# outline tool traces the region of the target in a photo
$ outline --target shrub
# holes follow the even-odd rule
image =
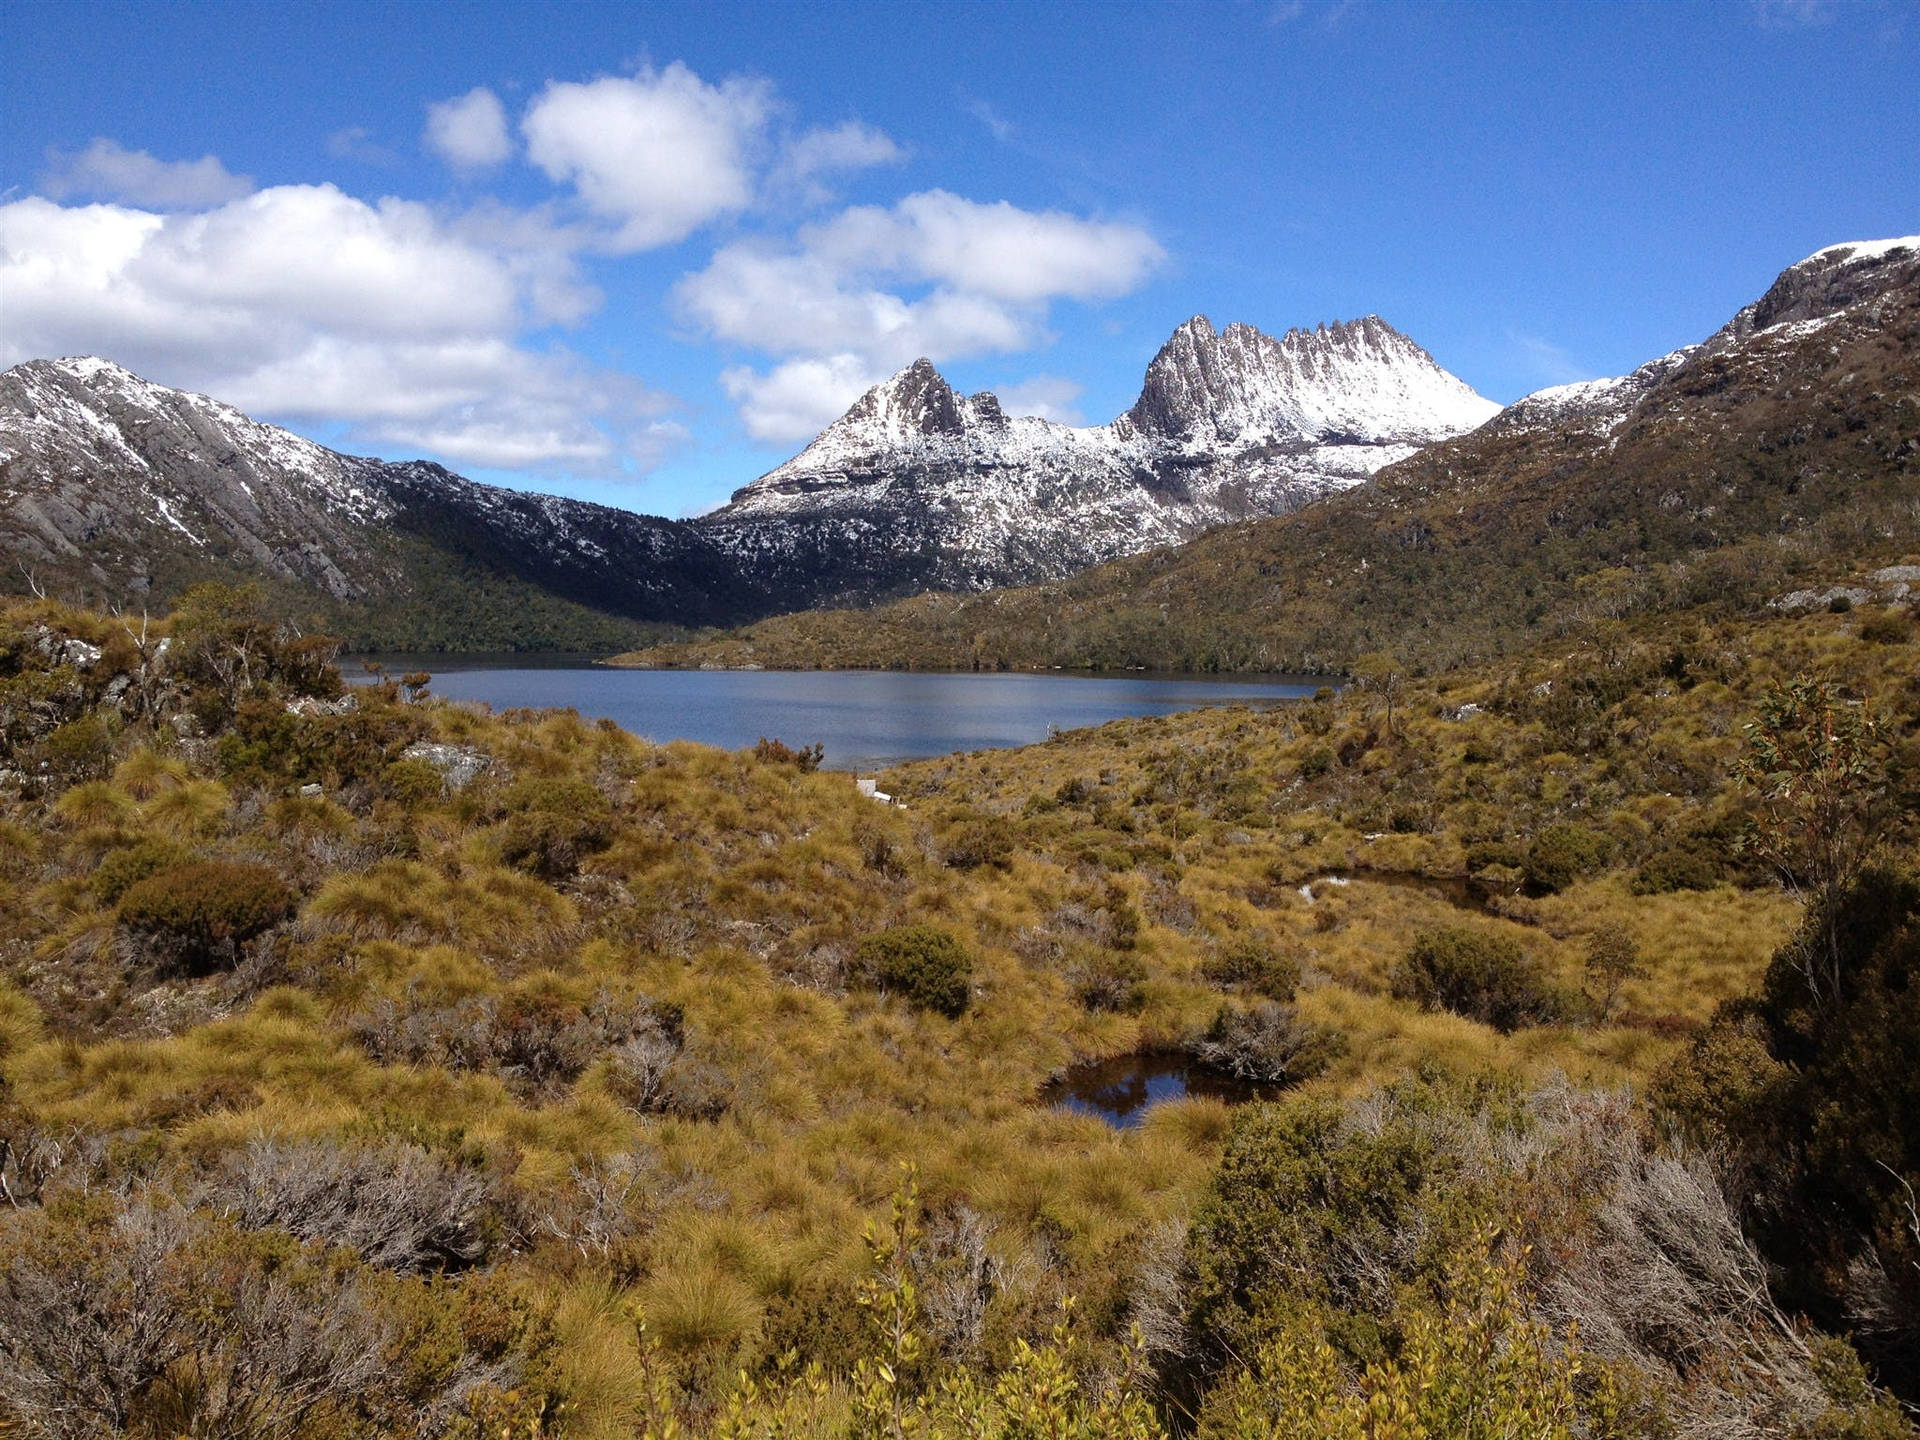
[[[108,852],[96,867],[91,882],[96,897],[102,905],[115,905],[130,887],[161,872],[187,863],[190,857],[185,848],[164,839],[150,838],[129,847],[118,848]]]
[[[112,757],[113,735],[105,719],[98,714],[90,714],[61,725],[51,731],[41,745],[41,755],[49,770],[58,778],[70,781],[94,777],[104,773]]]
[[[1851,597],[1844,593],[1833,595],[1828,603],[1828,609],[1830,613],[1841,615],[1850,613],[1853,608],[1853,602]]]
[[[1319,1074],[1342,1049],[1342,1041],[1336,1033],[1302,1019],[1293,1007],[1263,998],[1246,1010],[1223,1005],[1208,1028],[1189,1048],[1201,1065],[1245,1081],[1271,1085],[1298,1083]]]
[[[404,758],[387,765],[380,775],[379,788],[382,794],[408,810],[420,809],[438,802],[445,792],[445,780],[440,770],[427,760],[420,758]]]
[[[247,1229],[280,1229],[302,1240],[353,1249],[368,1265],[405,1274],[462,1269],[482,1261],[490,1247],[494,1226],[489,1182],[475,1171],[455,1166],[419,1146],[395,1142],[376,1148],[349,1148],[330,1141],[291,1143],[259,1138],[202,1191],[199,1200]]]
[[[120,898],[116,914],[120,925],[149,941],[166,961],[194,972],[237,963],[243,945],[293,916],[298,901],[292,891],[271,868],[255,864],[225,861],[204,861],[161,870],[131,885]]]
[[[381,1063],[435,1064],[449,1069],[495,1073],[521,1096],[551,1099],[577,1080],[595,1060],[636,1039],[657,1034],[669,1040],[677,1054],[682,1032],[679,1007],[661,1004],[643,996],[622,1003],[603,993],[585,1006],[549,994],[521,992],[502,996],[469,997],[451,1004],[403,1007],[382,999],[350,1021],[350,1029],[370,1057]]]
[[[824,757],[824,745],[818,742],[795,749],[776,739],[761,737],[754,747],[753,755],[757,761],[769,764],[792,764],[802,773],[809,773],[818,769]]]
[[[1444,1009],[1508,1032],[1527,1024],[1548,1023],[1559,1018],[1564,1008],[1559,996],[1550,988],[1533,959],[1509,936],[1456,927],[1420,932],[1391,977],[1394,996],[1415,1001],[1427,1010]]]
[[[1143,962],[1129,950],[1098,950],[1075,962],[1068,973],[1075,997],[1082,1006],[1091,1011],[1117,1012],[1139,1010],[1146,1000],[1142,985],[1146,972]]]
[[[985,867],[1006,869],[1014,847],[1012,834],[1006,822],[995,817],[978,817],[965,820],[946,836],[942,848],[942,860],[950,868],[968,870]]]
[[[1209,982],[1221,988],[1259,995],[1282,1003],[1291,1001],[1302,976],[1298,960],[1277,950],[1264,940],[1241,936],[1206,957],[1202,965],[1202,973]]]
[[[1313,779],[1321,777],[1330,772],[1335,762],[1335,754],[1327,745],[1317,745],[1306,752],[1299,762],[1299,773],[1302,779]]]
[[[1528,888],[1536,894],[1555,894],[1565,889],[1577,879],[1602,868],[1611,856],[1614,842],[1605,832],[1574,824],[1562,824],[1549,827],[1536,836],[1527,854],[1523,868]]]
[[[901,996],[916,1008],[929,1009],[955,1019],[969,1007],[973,961],[959,941],[946,931],[930,925],[915,924],[891,928],[861,941],[857,960],[880,989]]]
[[[1911,620],[1898,610],[1886,609],[1863,620],[1858,632],[1860,639],[1865,642],[1883,644],[1904,644],[1912,637],[1913,627]]]
[[[1465,864],[1470,873],[1477,873],[1495,867],[1516,870],[1524,869],[1526,857],[1518,848],[1501,841],[1482,841],[1468,846],[1465,852]]]
[[[1721,867],[1716,857],[1703,848],[1681,844],[1656,853],[1640,865],[1629,884],[1634,895],[1664,894],[1679,891],[1702,891],[1711,889],[1722,882]]]
[[[509,813],[503,830],[502,853],[505,862],[549,880],[565,879],[575,873],[584,858],[608,847],[612,839],[614,818],[611,802],[594,786],[576,779],[533,778],[517,782],[508,788],[502,800]]]

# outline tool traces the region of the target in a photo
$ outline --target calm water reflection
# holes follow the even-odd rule
[[[1191,1094],[1237,1103],[1268,1097],[1278,1091],[1197,1067],[1187,1055],[1176,1053],[1148,1053],[1126,1055],[1078,1065],[1042,1090],[1041,1101],[1102,1118],[1119,1128],[1133,1128],[1141,1124],[1152,1105]]]
[[[767,735],[794,745],[824,743],[827,765],[846,770],[969,750],[1025,745],[1046,739],[1051,729],[1067,730],[1132,716],[1161,715],[1206,705],[1270,703],[1309,696],[1325,681],[1308,676],[1210,681],[1190,678],[1096,677],[1056,674],[950,674],[890,672],[678,671],[619,670],[574,663],[475,663],[465,657],[399,657],[389,661],[393,674],[416,666],[433,672],[433,691],[447,698],[488,702],[494,707],[572,707],[588,718],[604,717],[653,740],[687,739],[737,750]],[[342,672],[359,679],[359,665],[350,661]]]

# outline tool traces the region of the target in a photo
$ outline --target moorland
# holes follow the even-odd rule
[[[161,622],[21,600],[0,622],[0,1425],[40,1435],[1670,1436],[1909,1436],[1920,1314],[1915,963],[1920,963],[1920,654],[1906,598],[1821,554],[1833,601],[1783,608],[1646,587],[1654,601],[1567,617],[1497,656],[1449,666],[1373,655],[1348,685],[1302,705],[1121,722],[1024,749],[921,762],[882,776],[880,805],[793,735],[734,753],[641,738],[565,711],[493,713],[437,700],[424,672],[343,687],[330,642],[276,621],[247,590],[204,587]],[[1272,1101],[1170,1100],[1131,1130],[1039,1102],[1045,1083],[1078,1061],[1166,1050],[1261,1085]]]

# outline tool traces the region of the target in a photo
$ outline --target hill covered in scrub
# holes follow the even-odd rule
[[[1624,379],[1566,387],[1521,401],[1470,434],[1429,446],[1358,487],[1287,516],[1218,530],[1187,544],[1098,566],[1057,584],[971,596],[927,595],[869,611],[813,611],[761,622],[713,640],[656,647],[624,658],[631,663],[851,668],[1142,668],[1158,670],[1342,671],[1365,653],[1386,648],[1426,668],[1514,653],[1593,617],[1709,604],[1753,608],[1828,571],[1913,548],[1920,500],[1920,247],[1905,241],[1833,247],[1798,264],[1704,344],[1655,361]]]
[[[1380,1435],[1381,1412],[1444,1434],[1909,1436],[1872,1375],[1913,1396],[1911,1256],[1899,1184],[1920,1173],[1911,994],[1920,707],[1911,616],[1865,605],[1750,621],[1644,616],[1497,663],[1420,682],[1376,669],[1365,686],[1305,706],[1123,722],[1027,749],[906,766],[882,781],[907,807],[881,806],[777,740],[740,754],[647,742],[565,712],[492,714],[435,700],[423,674],[345,692],[321,642],[277,629],[245,593],[208,589],[155,629],[37,602],[6,611],[0,647],[0,1415],[29,1435],[640,1435]],[[1177,1099],[1130,1131],[1036,1102],[1044,1083],[1075,1061],[1169,1049],[1281,1095],[1272,1105]],[[1811,811],[1786,776],[1822,775]]]

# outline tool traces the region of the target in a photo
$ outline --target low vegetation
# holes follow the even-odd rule
[[[1135,1436],[1899,1437],[1914,1433],[1896,1399],[1919,1400],[1913,987],[1920,694],[1908,642],[1863,637],[1861,612],[1615,618],[1501,661],[1260,711],[1232,708],[1120,723],[1027,748],[902,766],[881,779],[887,806],[783,743],[737,754],[645,740],[565,712],[491,712],[437,701],[424,675],[342,687],[327,646],[276,625],[242,592],[205,590],[152,627],[36,601],[0,616],[0,1428],[50,1436]],[[1182,1052],[1269,1098],[1235,1107],[1196,1095],[1158,1105],[1131,1131],[1035,1101],[1074,1062]]]

